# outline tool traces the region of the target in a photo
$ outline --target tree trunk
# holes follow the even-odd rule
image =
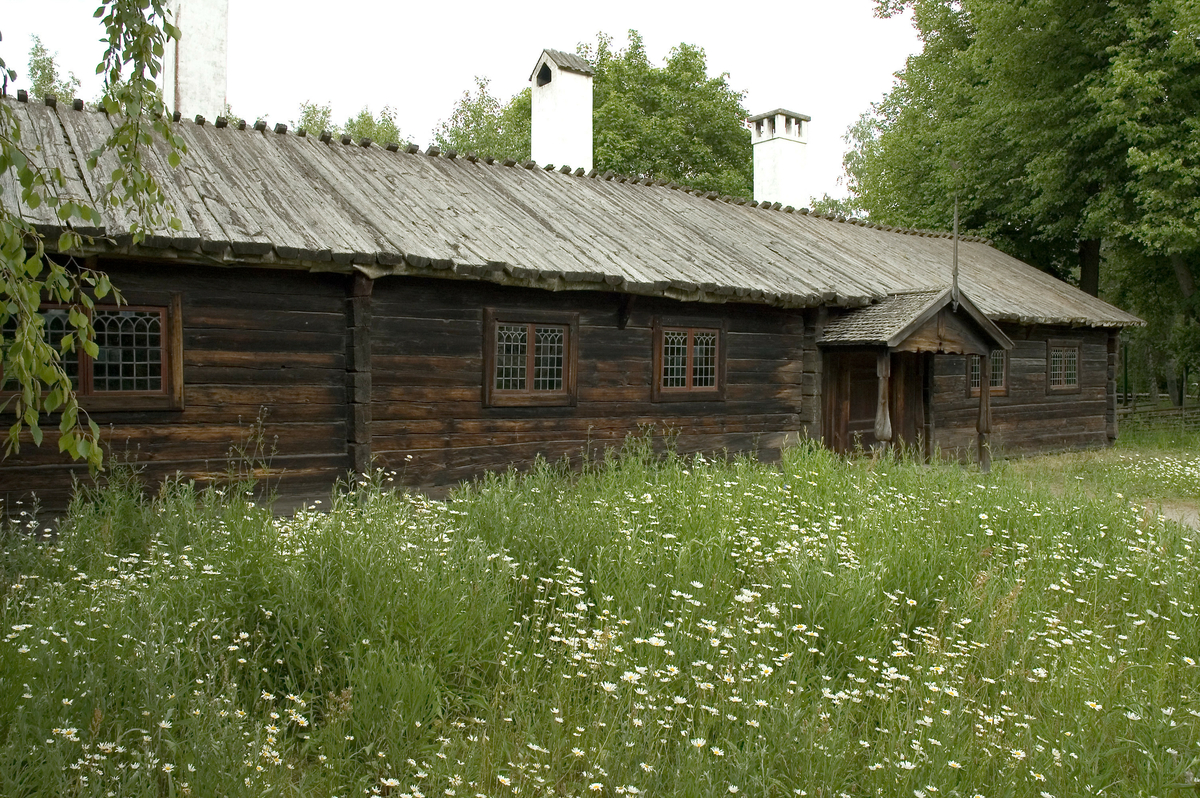
[[[1098,296],[1101,239],[1088,239],[1079,242],[1078,252],[1080,271],[1080,289],[1093,296]]]
[[[1195,280],[1188,265],[1185,261],[1183,255],[1179,253],[1172,253],[1170,256],[1171,263],[1174,269],[1181,292],[1185,298],[1191,298],[1196,290]]]
[[[1167,361],[1166,368],[1166,374],[1167,392],[1170,398],[1171,404],[1177,408],[1180,404],[1180,395],[1174,359]]]

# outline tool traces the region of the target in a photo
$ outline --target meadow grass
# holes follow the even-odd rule
[[[779,466],[654,455],[644,439],[578,475],[548,465],[467,485],[443,503],[384,488],[385,475],[340,493],[329,510],[279,518],[247,498],[244,485],[205,493],[177,483],[148,499],[127,476],[79,497],[52,543],[8,529],[0,569],[4,639],[0,643],[0,796],[426,796],[577,795],[1040,796],[1185,794],[1200,760],[1200,622],[1197,618],[1197,531],[1149,512],[1127,484],[1154,485],[1160,467],[1179,477],[1169,490],[1200,496],[1199,472],[1163,464],[1189,455],[1145,447],[1134,460],[1088,465],[1067,490],[1037,478],[1037,462],[998,463],[992,474],[885,458],[848,461],[809,445],[789,450]]]
[[[1143,429],[1132,427],[1122,430],[1116,445],[1110,448],[1084,450],[1009,462],[1010,477],[1025,479],[1028,486],[1036,484],[1060,494],[1082,492],[1091,495],[1109,495],[1140,500],[1147,504],[1178,503],[1196,508],[1200,507],[1200,431],[1180,429]]]

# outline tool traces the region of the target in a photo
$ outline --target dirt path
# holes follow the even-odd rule
[[[1200,508],[1188,503],[1176,501],[1165,501],[1155,504],[1147,503],[1147,509],[1152,512],[1160,513],[1169,520],[1200,530]]]

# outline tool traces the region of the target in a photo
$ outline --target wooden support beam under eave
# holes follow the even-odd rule
[[[874,431],[875,436],[884,449],[892,441],[893,435],[890,406],[891,351],[885,351],[877,355],[878,400]]]
[[[989,378],[981,365],[981,379],[979,409],[977,424],[978,461],[981,473],[990,473],[991,458],[990,443],[991,422],[990,389]],[[981,359],[981,364],[990,363],[991,354],[990,349]]]

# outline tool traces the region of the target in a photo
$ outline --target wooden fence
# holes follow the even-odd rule
[[[1132,429],[1169,430],[1173,429],[1188,430],[1200,430],[1200,406],[1193,405],[1188,407],[1146,408],[1118,408],[1117,415],[1120,428]]]

